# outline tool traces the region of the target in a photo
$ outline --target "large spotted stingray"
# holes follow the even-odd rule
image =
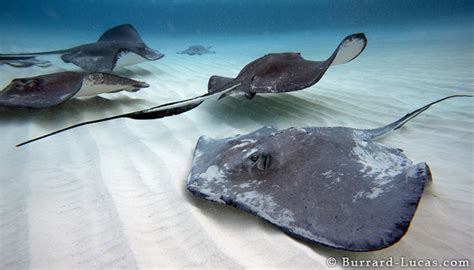
[[[280,93],[300,90],[311,86],[319,81],[330,66],[349,62],[358,56],[364,49],[367,43],[367,39],[363,33],[348,35],[343,39],[329,58],[323,61],[314,61],[303,59],[299,53],[283,53],[269,54],[249,63],[243,68],[235,79],[228,78],[217,76],[212,76],[208,83],[208,93],[200,96],[180,101],[169,103],[138,111],[80,123],[33,139],[17,145],[20,146],[74,128],[81,126],[110,120],[120,118],[143,119],[156,119],[183,113],[199,106],[201,103],[210,98],[217,97],[221,98],[232,94],[243,95],[249,98],[253,98],[258,93]]]
[[[72,63],[86,71],[92,72],[97,71],[105,72],[114,70],[115,68],[140,63],[148,60],[153,61],[162,58],[163,54],[147,46],[133,26],[129,24],[124,24],[112,28],[103,33],[97,42],[78,46],[68,49],[44,52],[9,54],[0,54],[0,60],[11,61],[15,60],[22,61],[29,58],[41,55],[46,55],[59,54],[64,62],[68,63]]]
[[[414,164],[398,149],[376,142],[375,139],[399,128],[432,105],[446,99],[464,95],[456,95],[438,100],[408,114],[396,121],[383,127],[374,129],[359,129],[339,127],[320,127],[292,128],[281,130],[271,127],[264,127],[248,134],[221,139],[200,138],[196,147],[191,171],[186,184],[188,190],[200,197],[220,203],[230,205],[257,216],[277,226],[287,233],[298,238],[340,249],[355,251],[370,251],[385,248],[397,242],[406,232],[413,217],[426,182],[431,180],[430,169],[426,163]]]

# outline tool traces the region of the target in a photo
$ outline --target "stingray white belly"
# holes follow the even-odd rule
[[[133,65],[147,61],[149,61],[147,59],[135,53],[128,51],[127,52],[123,52],[118,55],[116,65],[115,63],[115,68],[119,68],[121,67]]]
[[[84,77],[82,85],[80,89],[73,97],[92,96],[104,93],[109,93],[121,91],[137,91],[143,87],[147,87],[146,83],[145,85],[138,82],[130,80],[132,82],[129,84],[123,84],[122,78],[116,77],[114,75],[98,73],[93,73]]]
[[[337,54],[331,65],[335,65],[347,63],[356,57],[363,51],[365,47],[367,42],[365,38],[350,38],[343,41],[338,48]]]

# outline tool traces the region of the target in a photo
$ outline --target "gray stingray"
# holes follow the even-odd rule
[[[177,52],[177,54],[181,54],[196,55],[211,54],[215,54],[215,51],[210,51],[210,50],[212,46],[209,46],[205,47],[201,45],[194,45],[187,48],[187,49],[180,52]]]
[[[120,118],[143,119],[156,119],[183,113],[197,107],[203,102],[208,99],[216,96],[220,98],[233,94],[242,94],[252,99],[256,93],[276,93],[300,90],[311,86],[318,82],[329,67],[333,65],[346,63],[357,57],[364,49],[367,43],[367,39],[363,33],[348,35],[339,45],[330,57],[324,61],[312,61],[303,59],[299,53],[290,53],[270,54],[256,60],[246,65],[235,79],[226,78],[217,76],[212,76],[209,81],[208,88],[208,93],[200,96],[180,101],[169,103],[138,111],[80,123],[59,130],[27,141],[16,146],[24,145],[62,132],[67,130],[81,126]]]
[[[105,73],[95,72],[91,73],[77,72],[61,72],[57,73],[49,74],[34,77],[13,79],[0,93],[0,106],[40,108],[44,108],[53,106],[75,97],[96,95],[102,93],[115,92],[124,90],[127,91],[137,91],[142,88],[148,87],[148,84],[119,76]]]
[[[0,65],[6,64],[12,67],[21,68],[29,67],[33,66],[42,67],[48,67],[52,65],[50,61],[36,59],[34,56],[16,57],[10,57],[6,56],[4,57],[0,56]]]
[[[426,163],[413,164],[400,150],[373,140],[399,128],[435,103],[456,96],[450,96],[429,104],[384,127],[373,129],[359,129],[340,127],[320,127],[292,128],[281,130],[271,127],[264,127],[248,134],[221,139],[200,138],[196,147],[191,171],[186,184],[188,190],[200,197],[220,203],[230,205],[259,217],[277,226],[287,233],[298,238],[335,248],[353,251],[368,251],[381,249],[396,243],[406,232],[415,212],[426,182],[431,180],[430,169]]]
[[[53,51],[32,53],[6,54],[0,54],[0,58],[9,57],[13,58],[17,57],[20,59],[23,57],[43,55],[59,54],[64,62],[68,63],[72,63],[89,72],[99,71],[106,72],[114,70],[115,68],[140,63],[148,60],[153,61],[162,58],[163,54],[147,46],[133,26],[129,24],[124,24],[112,28],[103,33],[97,42],[78,46],[69,49]]]
[[[364,49],[367,43],[367,39],[363,32],[346,36],[333,53],[327,60],[321,61],[313,61],[304,59],[300,53],[293,52],[268,54],[246,65],[234,79],[220,76],[212,76],[208,83],[208,92],[215,93],[234,85],[240,83],[241,85],[232,92],[241,94],[251,99],[258,93],[274,93],[295,91],[310,87],[319,81],[330,66],[334,65],[347,63],[357,57]]]

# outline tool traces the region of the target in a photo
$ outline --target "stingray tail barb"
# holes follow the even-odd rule
[[[214,93],[207,93],[203,95],[196,97],[180,101],[168,103],[147,109],[99,119],[80,123],[55,131],[30,140],[21,143],[15,146],[18,147],[43,139],[63,132],[68,130],[82,126],[111,120],[121,118],[128,118],[138,120],[142,120],[157,119],[179,114],[183,113],[192,109],[198,106],[207,99],[224,94],[231,91],[240,85],[239,83],[220,92]]]
[[[347,36],[343,39],[329,59],[326,61],[330,61],[330,65],[334,65],[343,64],[351,61],[361,54],[365,48],[367,44],[367,39],[364,33],[358,33]]]
[[[433,105],[448,99],[459,97],[474,97],[473,95],[452,95],[437,100],[426,105],[407,114],[398,120],[387,125],[379,128],[364,130],[362,131],[366,134],[371,138],[376,138],[384,136],[392,131],[400,128],[420,114],[429,108]]]

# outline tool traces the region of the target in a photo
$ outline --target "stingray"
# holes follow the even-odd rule
[[[187,49],[180,52],[177,52],[177,54],[181,54],[196,55],[211,54],[215,54],[215,51],[210,51],[210,50],[212,46],[209,46],[205,47],[201,45],[194,45],[192,46],[191,46]]]
[[[208,83],[208,91],[212,93],[218,92],[229,87],[238,83],[242,84],[232,92],[244,95],[251,100],[258,93],[278,93],[295,91],[310,87],[319,81],[330,66],[347,63],[356,58],[364,49],[367,43],[367,38],[362,32],[345,37],[333,53],[327,60],[319,61],[306,60],[298,52],[276,53],[268,54],[246,65],[234,79],[215,75],[211,77]]]
[[[222,98],[232,94],[240,95],[242,94],[251,99],[258,93],[277,93],[294,91],[303,89],[311,86],[318,82],[329,67],[333,65],[346,63],[357,57],[364,49],[367,43],[367,39],[363,33],[359,33],[350,35],[344,38],[330,57],[324,61],[312,61],[303,59],[299,53],[291,53],[269,54],[254,61],[246,65],[235,79],[216,76],[211,77],[208,84],[208,93],[197,97],[153,107],[151,108],[130,113],[79,123],[27,141],[16,146],[24,145],[80,126],[121,118],[140,119],[156,119],[170,116],[180,114],[195,108],[206,100],[215,96]]]
[[[115,75],[97,72],[90,73],[78,72],[60,72],[40,76],[25,78],[18,78],[11,81],[0,93],[0,106],[39,108],[44,108],[54,106],[76,97],[96,95],[102,93],[122,91],[137,91],[142,88],[149,87],[146,83]]]
[[[5,57],[0,56],[0,65],[5,64],[11,66],[11,67],[22,68],[34,66],[41,67],[48,67],[52,65],[50,61],[36,59],[34,56],[13,57],[3,56]]]
[[[400,240],[407,230],[416,210],[425,184],[431,180],[430,169],[426,163],[415,164],[405,156],[401,150],[377,142],[374,140],[399,128],[434,104],[447,99],[466,95],[455,95],[438,100],[408,114],[396,121],[383,127],[372,129],[359,129],[340,127],[318,127],[292,128],[281,130],[271,127],[264,127],[248,134],[221,139],[202,137],[198,140],[190,173],[186,185],[187,189],[197,196],[220,203],[232,206],[259,217],[275,225],[290,235],[297,238],[339,249],[354,251],[370,251],[385,248]]]
[[[91,72],[97,71],[104,72],[108,72],[120,67],[140,63],[148,60],[153,61],[162,58],[163,54],[147,46],[133,26],[129,24],[124,24],[112,28],[104,32],[97,42],[78,46],[68,49],[44,52],[11,54],[0,54],[0,58],[5,57],[32,57],[42,55],[49,55],[56,54],[60,55],[63,61],[67,63],[72,63],[86,71]]]

